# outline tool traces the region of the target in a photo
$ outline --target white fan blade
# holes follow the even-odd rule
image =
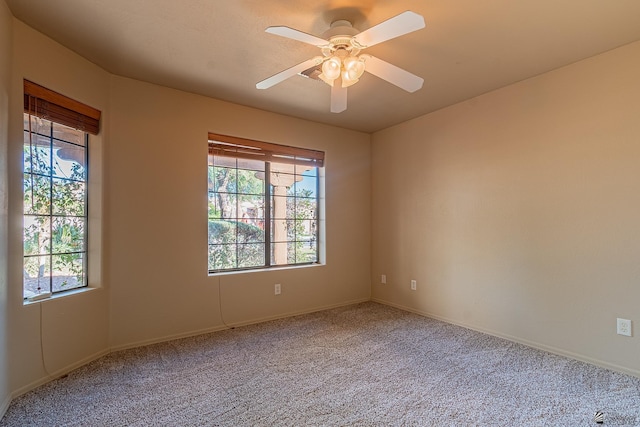
[[[266,89],[271,87],[307,69],[318,65],[322,63],[324,57],[317,56],[294,66],[278,73],[256,84],[256,89]]]
[[[363,47],[370,47],[382,42],[398,37],[425,27],[425,22],[423,16],[411,11],[406,11],[364,31],[355,36],[354,40]]]
[[[339,79],[334,80],[333,85],[331,89],[331,113],[339,113],[346,110],[347,106],[347,88],[342,87],[342,83],[341,78],[337,78]]]
[[[266,29],[265,32],[277,35],[299,41],[320,47],[324,46],[329,45],[329,41],[322,39],[312,35],[289,27],[283,26],[271,26]]]
[[[414,92],[422,88],[424,80],[421,78],[405,70],[373,56],[369,55],[362,55],[360,56],[365,62],[365,71],[366,71],[395,85],[409,92]]]

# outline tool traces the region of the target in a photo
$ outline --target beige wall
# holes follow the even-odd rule
[[[11,67],[12,27],[12,16],[4,0],[0,0],[0,419],[4,413],[9,403],[10,397],[8,351],[8,344],[7,337],[9,324],[7,314],[8,277],[7,273],[8,211],[8,174],[7,165],[8,131],[9,98],[11,79]]]
[[[9,349],[3,352],[11,368],[9,389],[15,396],[108,351],[224,327],[222,313],[227,324],[242,324],[366,300],[370,298],[370,135],[256,110],[115,76],[109,74],[13,18],[13,54],[9,114],[9,243],[10,247],[22,247],[21,159],[22,153],[22,79],[27,78],[103,111],[101,134],[90,139],[90,179],[93,184],[90,204],[90,284],[92,290],[33,304],[22,305],[22,251],[9,253],[8,321]],[[207,232],[206,213],[207,135],[209,131],[326,150],[326,264],[321,266],[213,276],[207,276]],[[276,298],[273,294],[273,284],[282,284],[282,294]]]
[[[9,251],[9,287],[8,291],[9,343],[10,384],[13,393],[18,394],[48,380],[50,374],[54,376],[106,352],[108,348],[108,288],[100,276],[103,252],[100,248],[100,230],[94,226],[100,223],[100,192],[94,192],[89,201],[90,215],[94,220],[91,232],[90,285],[94,290],[29,305],[23,305],[22,292],[22,253],[19,249]],[[99,136],[90,138],[90,180],[101,181],[101,146],[108,126],[109,74],[15,19],[13,23],[13,56],[9,121],[9,248],[22,248],[22,110],[23,78],[29,79],[103,111],[103,130]]]
[[[640,41],[543,75],[510,86],[374,134],[372,138],[372,295],[374,299],[639,375],[640,371],[640,334],[632,338],[615,335],[616,317],[628,318],[640,324],[640,94]],[[418,291],[410,291],[410,279],[417,280]],[[387,274],[387,285],[380,284],[380,274]]]
[[[106,148],[108,163],[108,238],[111,323],[111,346],[120,348],[201,331],[223,329],[222,317],[227,324],[241,324],[370,299],[370,154],[369,135],[265,112],[120,77],[111,78],[111,119],[110,138]],[[322,150],[326,151],[326,265],[261,272],[207,276],[207,135],[212,132]],[[282,284],[282,294],[276,297],[272,291],[275,283]]]

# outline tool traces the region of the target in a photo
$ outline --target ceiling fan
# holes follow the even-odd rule
[[[310,75],[309,71],[315,69],[319,72],[318,78],[331,86],[331,112],[339,113],[347,109],[347,87],[356,83],[365,71],[385,80],[409,92],[415,92],[421,88],[424,80],[420,77],[371,55],[361,53],[364,49],[426,27],[422,16],[411,11],[406,11],[360,33],[349,21],[339,20],[332,23],[329,30],[325,32],[321,38],[284,26],[273,26],[266,28],[266,32],[310,44],[320,48],[322,55],[312,58],[278,73],[256,84],[257,89],[267,89],[297,74]]]

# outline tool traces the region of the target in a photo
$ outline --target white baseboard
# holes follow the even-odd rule
[[[0,421],[3,418],[12,400],[12,396],[10,395],[8,395],[4,398],[6,399],[0,404]]]
[[[640,371],[628,368],[561,349],[536,342],[524,339],[488,329],[478,327],[460,322],[441,316],[404,306],[380,299],[372,298],[371,301],[417,314],[426,317],[431,318],[478,332],[504,339],[524,345],[533,348],[586,363],[620,373],[640,378]]]
[[[65,375],[74,370],[110,353],[109,349],[105,349],[95,353],[69,365],[50,373],[50,375],[43,377],[24,386],[16,390],[11,393],[11,398],[14,399],[40,386]]]
[[[12,392],[7,401],[2,404],[0,414],[3,415],[12,400],[38,387],[62,376],[88,363],[113,352],[184,338],[225,330],[234,327],[246,326],[253,324],[321,311],[370,301],[369,297],[345,302],[315,307],[303,310],[289,312],[277,315],[264,317],[236,323],[227,324],[227,326],[207,328],[178,334],[168,335],[160,337],[111,347],[102,351],[96,353],[81,360],[56,371],[47,376],[32,382]]]
[[[226,326],[219,327],[214,327],[201,329],[183,333],[167,335],[155,338],[138,341],[120,345],[110,347],[109,352],[110,353],[123,350],[131,349],[164,342],[210,333],[228,329]]]
[[[220,326],[192,331],[184,333],[168,335],[151,339],[145,340],[110,347],[110,352],[114,352],[134,348],[185,338],[196,336],[228,329],[238,327],[261,323],[268,321],[296,316],[355,304],[370,301],[369,297],[336,304],[321,306],[299,311],[289,312],[272,316],[268,316],[235,323],[227,323],[226,326]]]
[[[282,314],[257,318],[246,321],[227,324],[231,327],[237,327],[251,325],[279,319],[302,315],[347,306],[371,301],[370,297],[354,300],[339,303],[315,307],[304,310],[288,312]]]

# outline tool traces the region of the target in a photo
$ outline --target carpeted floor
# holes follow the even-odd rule
[[[214,333],[110,354],[13,401],[5,417],[0,422],[0,426],[409,426],[598,426],[592,419],[596,410],[605,412],[604,426],[640,426],[640,378],[627,376],[379,304],[365,303],[351,306]]]

